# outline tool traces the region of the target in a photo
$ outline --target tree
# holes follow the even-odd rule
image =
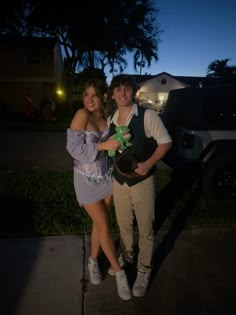
[[[55,37],[63,47],[67,72],[73,74],[78,71],[82,71],[85,67],[99,67],[103,69],[107,67],[110,72],[123,71],[127,65],[124,57],[127,52],[133,52],[135,69],[144,63],[150,66],[152,60],[158,60],[157,52],[158,48],[160,31],[156,22],[157,10],[155,9],[153,0],[118,0],[114,1],[108,0],[91,0],[83,3],[83,8],[79,9],[75,9],[75,3],[71,0],[64,2],[60,2],[53,0],[24,0],[26,1],[15,0],[18,4],[11,13],[11,24],[4,20],[4,33],[9,35],[14,31],[18,30],[20,35],[45,36]],[[3,34],[3,28],[0,33]]]
[[[158,14],[158,10],[152,6],[148,5],[146,7],[146,3],[143,3],[139,8],[135,15],[133,17],[133,24],[139,18],[143,26],[139,29],[139,33],[135,35],[138,40],[134,39],[135,42],[133,46],[134,48],[134,68],[136,72],[139,67],[139,73],[141,76],[142,70],[146,65],[150,67],[153,60],[158,62],[158,50],[160,29],[156,21],[153,17]],[[155,30],[158,30],[158,36],[155,36]]]
[[[221,84],[226,84],[236,82],[236,66],[228,66],[228,62],[231,60],[227,58],[226,59],[220,60],[216,60],[209,64],[207,72],[207,77],[211,79],[215,80],[216,83]]]

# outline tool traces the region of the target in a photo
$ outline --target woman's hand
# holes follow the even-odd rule
[[[109,138],[109,139],[103,142],[98,143],[97,146],[97,147],[99,151],[106,150],[106,151],[113,150],[113,151],[118,149],[120,145],[120,143],[116,140],[112,139],[112,137]]]

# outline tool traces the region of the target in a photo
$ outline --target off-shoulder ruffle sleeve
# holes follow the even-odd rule
[[[90,163],[95,161],[99,152],[98,153],[97,147],[97,143],[85,143],[85,131],[79,131],[68,128],[67,131],[67,139],[66,148],[67,150],[73,158],[78,160],[82,163]]]

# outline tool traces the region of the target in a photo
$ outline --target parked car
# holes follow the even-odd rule
[[[165,163],[174,169],[184,170],[187,167],[197,169],[201,177],[201,188],[206,197],[212,199],[232,199],[236,198],[236,86],[216,86],[218,87],[196,88],[185,88],[170,91],[164,111],[160,115],[168,130],[173,139],[173,147],[164,159]]]

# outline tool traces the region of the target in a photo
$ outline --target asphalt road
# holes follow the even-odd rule
[[[62,132],[23,131],[0,131],[0,173],[6,172],[27,171],[33,170],[44,171],[57,171],[72,170],[73,164],[73,160],[66,149],[66,131]],[[162,162],[158,162],[158,166],[160,169],[168,167]]]
[[[1,131],[0,134],[0,172],[11,172],[20,171],[39,170],[44,171],[71,170],[73,166],[73,161],[66,149],[66,132],[52,132],[12,131]]]

